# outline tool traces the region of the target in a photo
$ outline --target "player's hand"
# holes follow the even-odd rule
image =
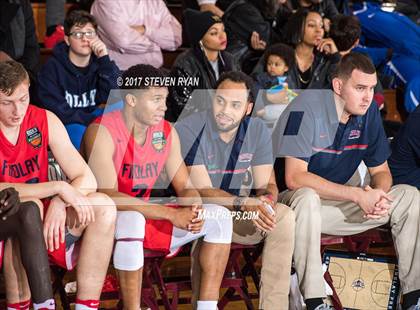
[[[317,46],[317,50],[328,55],[330,54],[334,54],[338,52],[338,50],[336,46],[334,41],[330,38],[325,38],[321,40],[320,41]]]
[[[366,218],[375,219],[383,217],[384,212],[380,210],[384,209],[388,210],[391,206],[392,198],[386,193],[380,189],[373,189],[369,186],[364,187],[357,197],[356,202],[359,206],[364,212]]]
[[[90,48],[93,50],[91,51],[99,58],[109,54],[105,44],[97,37],[95,37],[95,38],[89,41]]]
[[[81,193],[68,183],[64,182],[58,196],[66,203],[67,207],[71,207],[76,211],[77,215],[80,225],[86,226],[90,223],[95,221],[95,215],[91,204],[88,198]]]
[[[13,215],[17,213],[18,212],[20,207],[20,203],[19,194],[14,188],[10,187],[0,191],[0,218],[5,221],[8,217]]]
[[[275,226],[275,213],[271,213],[269,209],[265,206],[265,202],[257,198],[249,197],[244,201],[242,209],[243,211],[252,212],[258,212],[258,218],[253,220],[253,222],[257,228],[264,232],[267,232],[273,230]]]
[[[44,232],[44,238],[46,245],[48,251],[53,251],[59,248],[60,244],[64,242],[65,238],[66,211],[66,204],[60,197],[56,196],[51,201],[48,208],[47,212],[45,216],[43,234]]]
[[[172,218],[170,219],[174,226],[184,230],[190,231],[194,233],[198,233],[201,229],[204,223],[203,219],[198,218],[201,206],[196,205],[191,205],[193,206],[182,207],[175,209]]]
[[[256,50],[264,50],[266,47],[266,43],[265,41],[260,39],[260,34],[254,31],[253,30],[251,37],[251,47]]]
[[[323,18],[323,22],[324,30],[327,34],[329,32],[331,24],[331,20],[327,18]]]

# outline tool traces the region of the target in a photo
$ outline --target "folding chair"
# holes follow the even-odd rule
[[[260,280],[259,275],[255,267],[255,263],[258,259],[261,253],[262,253],[263,243],[255,245],[245,245],[232,243],[231,250],[221,288],[227,288],[227,290],[218,303],[218,308],[221,310],[231,301],[243,300],[248,310],[249,309],[254,309],[252,302],[252,298],[258,298],[258,293]],[[250,294],[248,290],[248,284],[246,278],[247,274],[252,277],[257,293],[257,294]],[[244,266],[241,267],[241,257],[245,262]]]

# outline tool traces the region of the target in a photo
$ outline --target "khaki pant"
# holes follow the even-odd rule
[[[301,291],[305,299],[321,297],[325,297],[325,290],[320,250],[320,243],[321,233],[332,235],[352,235],[380,226],[389,222],[390,224],[399,263],[399,276],[403,293],[420,289],[420,216],[419,193],[416,188],[406,185],[398,185],[393,187],[389,193],[393,199],[392,207],[388,216],[377,220],[363,219],[363,212],[359,206],[352,202],[345,202],[322,200],[314,190],[309,188],[302,188],[295,191],[286,191],[280,194],[280,201],[295,210],[296,224],[294,260]]]
[[[288,310],[288,297],[290,286],[290,274],[294,243],[295,219],[293,211],[285,205],[277,204],[276,225],[275,229],[264,236],[260,231],[256,229],[251,220],[241,221],[234,220],[233,225],[233,237],[232,242],[240,244],[252,245],[257,244],[264,240],[264,246],[262,256],[262,265],[260,287],[260,292],[259,309],[270,310]],[[198,258],[200,244],[195,244],[192,256],[192,264],[193,306],[197,299],[201,273]]]

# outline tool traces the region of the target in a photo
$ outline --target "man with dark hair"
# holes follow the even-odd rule
[[[87,129],[83,144],[83,150],[96,177],[101,191],[107,194],[115,201],[118,211],[113,262],[118,273],[124,309],[139,309],[143,266],[143,248],[170,253],[174,253],[183,245],[204,236],[203,246],[200,251],[200,265],[204,271],[201,279],[198,310],[212,310],[217,308],[220,286],[228,258],[232,234],[232,219],[223,207],[216,205],[202,205],[199,193],[189,185],[189,175],[181,156],[179,137],[176,131],[164,118],[168,92],[164,76],[160,70],[148,65],[135,65],[123,73],[121,92],[124,102],[124,108],[104,115],[93,122]],[[164,168],[177,195],[177,206],[150,201],[152,190]],[[215,217],[203,219],[199,216],[200,212],[218,213],[220,218]]]
[[[187,117],[176,124],[180,137],[184,159],[189,169],[193,185],[197,188],[205,202],[220,204],[231,210],[234,218],[233,231],[233,241],[242,244],[257,244],[264,240],[263,263],[261,274],[259,309],[287,309],[291,263],[294,241],[294,215],[286,206],[277,203],[278,192],[272,168],[273,158],[270,132],[261,119],[250,117],[254,100],[251,92],[253,81],[242,72],[226,72],[219,78],[213,100],[211,109]],[[240,189],[246,181],[250,182],[250,173],[252,173],[254,195]],[[193,271],[198,270],[198,265],[193,259]],[[197,295],[197,289],[193,281],[193,294]]]
[[[29,104],[29,83],[28,74],[21,64],[13,61],[0,63],[0,189],[14,187],[18,193],[21,200],[33,201],[42,207],[44,241],[47,247],[49,257],[51,262],[63,268],[73,269],[78,258],[77,277],[78,290],[75,310],[93,310],[99,307],[99,298],[107,270],[112,249],[116,212],[114,202],[104,195],[96,192],[96,181],[91,171],[71,143],[63,125],[53,113]],[[20,309],[29,309],[29,293],[27,276],[20,262],[34,257],[22,257],[16,243],[6,243],[4,271],[8,303],[19,304]],[[48,180],[48,150],[50,150],[70,182]],[[27,209],[28,214],[36,213]],[[28,254],[25,250],[21,254]],[[38,220],[34,216],[33,221]]]
[[[42,309],[46,310],[51,309],[55,309],[55,303],[53,296],[50,278],[49,264],[42,231],[42,222],[39,207],[35,201],[20,202],[19,194],[13,187],[0,189],[0,219],[1,223],[0,228],[0,268],[2,264],[3,254],[3,241],[19,243],[22,257],[22,263],[28,276],[29,287],[33,298],[33,304],[34,310]],[[8,309],[24,309],[26,304],[29,309],[30,301],[25,301],[21,303],[11,300],[11,296],[7,296]]]
[[[294,260],[301,290],[306,301],[307,309],[330,309],[323,301],[325,291],[320,250],[320,241],[321,233],[332,235],[353,235],[389,223],[394,239],[399,261],[399,276],[404,297],[404,309],[414,306],[420,297],[420,231],[420,219],[419,196],[417,189],[407,185],[392,186],[392,179],[387,162],[390,152],[377,105],[372,104],[373,90],[377,82],[375,68],[368,57],[354,52],[342,57],[332,82],[332,91],[308,90],[298,96],[288,107],[282,115],[274,131],[273,143],[276,156],[284,157],[285,165],[284,181],[288,189],[280,194],[281,201],[292,208],[296,215],[296,243],[300,246],[295,248]],[[363,187],[352,178],[362,161],[366,164],[371,179],[370,184]],[[283,178],[277,170],[277,176]]]
[[[53,55],[42,68],[38,76],[39,86],[38,94],[41,106],[55,113],[65,125],[74,146],[79,149],[82,137],[87,125],[96,117],[102,114],[103,110],[99,105],[107,102],[109,91],[117,87],[116,82],[120,71],[114,62],[110,60],[106,46],[97,36],[97,25],[94,17],[85,11],[76,10],[69,13],[64,23],[65,40],[54,48]]]
[[[341,52],[349,51],[358,45],[361,32],[361,28],[360,23],[356,16],[337,15],[332,21],[331,28],[329,34],[334,41],[336,45],[338,50]]]

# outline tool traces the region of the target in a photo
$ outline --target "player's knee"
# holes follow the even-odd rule
[[[230,243],[232,238],[233,225],[232,220],[231,212],[227,208],[217,205],[210,204],[203,207],[207,214],[205,220],[206,234],[204,240],[208,242],[217,243]]]
[[[31,198],[25,198],[21,200],[22,205],[24,203],[30,202],[36,204],[37,208],[38,207],[41,218],[43,218],[44,212],[44,206],[41,200],[37,198],[29,197]]]
[[[23,225],[32,225],[37,222],[41,223],[41,213],[40,208],[36,202],[34,201],[26,201],[22,203],[21,204],[19,210],[19,218]]]
[[[143,246],[143,242],[145,231],[145,224],[146,222],[144,217],[141,213],[134,211],[122,211],[117,213],[117,221],[115,237],[116,241],[113,258],[114,267],[119,270],[132,271],[140,269],[143,265],[144,261]]]
[[[145,225],[146,221],[144,217],[140,212],[132,211],[121,211],[117,213],[116,232],[116,239],[123,238],[144,238],[145,230]]]
[[[99,222],[104,225],[114,225],[116,221],[116,207],[114,201],[106,195],[101,193],[95,193],[88,196],[91,201],[93,209],[95,214],[95,221]]]

